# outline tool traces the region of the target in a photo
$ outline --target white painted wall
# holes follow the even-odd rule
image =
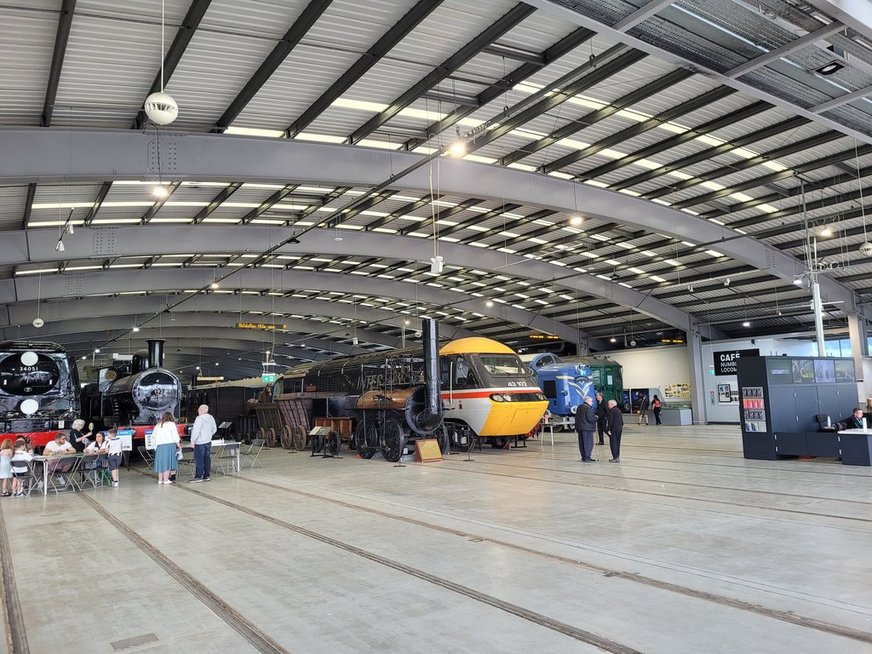
[[[596,354],[603,354],[609,358],[615,360],[623,366],[623,380],[624,388],[664,388],[667,384],[680,383],[691,383],[687,346],[662,346],[623,350]]]

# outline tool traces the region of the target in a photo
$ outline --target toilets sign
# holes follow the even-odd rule
[[[747,349],[743,350],[722,351],[713,353],[715,375],[737,375],[737,370],[738,360],[742,357],[759,356],[759,349]]]

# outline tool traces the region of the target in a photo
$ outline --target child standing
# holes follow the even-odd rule
[[[14,453],[12,440],[7,438],[0,445],[0,483],[0,496],[5,497],[13,495],[9,489],[10,480],[13,478],[11,460]]]
[[[119,484],[119,469],[122,456],[122,440],[117,434],[116,429],[110,429],[108,433],[107,448],[109,470],[111,471],[113,486],[118,488]]]
[[[27,463],[33,459],[33,456],[29,450],[28,443],[23,439],[18,439],[15,443],[15,450],[10,462],[13,474],[12,491],[15,497],[24,497],[25,495],[22,480],[28,476],[28,468]]]

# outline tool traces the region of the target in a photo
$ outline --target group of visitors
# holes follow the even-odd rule
[[[598,435],[597,444],[604,445],[604,436],[608,435],[611,454],[610,463],[620,463],[620,446],[624,423],[623,418],[623,413],[616,400],[612,399],[606,401],[602,393],[596,392],[596,408],[592,407],[595,399],[587,396],[575,412],[575,426],[579,439],[579,447],[583,463],[589,463],[598,461],[593,458],[594,430]],[[662,404],[657,395],[653,395],[653,400],[649,402],[647,396],[643,395],[640,410],[639,424],[642,424],[643,414],[646,426],[648,422],[647,411],[652,407],[657,426],[661,424],[660,416]]]
[[[43,447],[43,454],[47,459],[78,454],[104,456],[110,471],[113,487],[119,487],[119,470],[122,458],[122,440],[115,429],[109,429],[106,433],[95,431],[93,423],[89,424],[86,433],[84,420],[74,420],[70,433],[60,432]],[[34,452],[28,440],[19,437],[15,442],[8,438],[0,442],[0,497],[25,497],[24,480],[29,474],[28,463],[34,459]],[[158,475],[158,484],[172,484],[171,476],[177,471],[181,450],[181,441],[173,414],[167,411],[153,429],[155,447],[154,470]],[[200,405],[191,433],[191,442],[194,448],[195,476],[191,483],[209,481],[211,472],[211,441],[218,428],[214,419],[209,413],[207,405]]]

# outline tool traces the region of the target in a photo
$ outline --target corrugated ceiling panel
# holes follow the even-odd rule
[[[35,11],[6,9],[0,24],[0,110],[0,125],[39,125],[54,45],[54,35],[57,29],[58,15],[55,11],[60,3],[53,0],[38,0],[27,5]]]
[[[27,191],[27,186],[0,186],[0,230],[7,230],[20,229],[22,225],[22,221],[24,214]]]

